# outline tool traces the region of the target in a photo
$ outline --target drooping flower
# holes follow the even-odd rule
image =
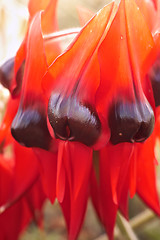
[[[44,111],[44,101],[43,96],[39,95],[43,93],[38,85],[41,83],[37,81],[42,77],[46,70],[47,64],[51,61],[51,57],[55,58],[60,51],[57,41],[47,41],[42,49],[41,48],[42,37],[36,39],[38,34],[42,35],[41,22],[44,33],[45,34],[57,30],[57,24],[53,25],[52,19],[53,21],[55,17],[56,1],[51,1],[47,4],[48,8],[42,13],[41,12],[37,13],[37,17],[32,15],[44,7],[40,5],[46,1],[40,1],[35,5],[32,3],[35,1],[30,1],[29,5],[30,13],[30,18],[28,27],[28,31],[23,42],[18,51],[16,57],[11,59],[1,67],[1,81],[3,85],[9,89],[11,94],[5,115],[2,122],[0,130],[0,144],[2,153],[4,152],[6,146],[10,145],[13,149],[13,157],[6,159],[2,154],[0,166],[1,171],[0,204],[1,213],[0,216],[1,228],[0,239],[17,239],[19,234],[28,224],[34,217],[37,222],[41,219],[36,219],[35,210],[41,208],[46,196],[44,193],[45,188],[45,182],[42,177],[43,189],[40,176],[40,165],[35,154],[32,149],[29,149],[16,143],[10,133],[12,122],[18,111],[18,115],[24,101],[31,100],[31,104],[26,105],[25,109],[27,112],[21,121],[21,125],[18,130],[19,137],[18,139],[21,144],[30,147],[32,144],[36,147],[48,148],[49,141],[43,141],[50,138],[46,124],[46,120],[43,116],[39,119]],[[30,77],[28,69],[32,66],[30,64],[34,65],[33,78],[30,79],[36,81],[30,82],[30,86],[31,94],[28,100],[28,92],[25,91],[26,85],[26,74]],[[34,47],[36,46],[38,55],[31,56],[31,52],[35,50],[32,46],[35,40]],[[38,57],[42,67],[40,71],[36,71],[37,64]],[[41,100],[42,98],[42,102],[34,103],[34,98]],[[39,128],[37,131],[33,129],[37,123]],[[15,217],[22,222],[18,225]],[[10,231],[8,231],[8,220],[10,223]],[[35,96],[32,94],[32,90],[35,91]],[[41,127],[46,130],[41,132]],[[30,35],[34,36],[32,41]],[[36,94],[40,89],[40,93],[36,95]],[[21,127],[26,131],[21,131]],[[52,56],[50,55],[50,51],[52,51]],[[48,52],[48,55],[47,55],[43,52]],[[41,14],[43,16],[41,21]],[[16,128],[18,124],[16,121]]]
[[[69,198],[72,206],[78,204],[71,199],[78,199],[78,195],[74,198],[74,192],[70,182],[79,158],[83,148],[87,150],[86,145],[88,146],[88,154],[91,149],[98,149],[100,153],[99,166],[99,177],[97,180],[94,173],[92,175],[92,188],[97,185],[97,189],[92,190],[93,201],[100,217],[111,239],[112,239],[117,210],[119,207],[127,218],[127,205],[129,193],[132,197],[137,192],[146,203],[158,214],[160,214],[158,197],[156,192],[155,175],[154,147],[155,143],[155,131],[153,132],[155,120],[155,107],[152,88],[150,83],[145,76],[152,62],[148,57],[155,46],[153,38],[145,20],[134,1],[122,0],[118,7],[115,2],[105,7],[86,24],[70,47],[65,53],[58,57],[50,67],[47,74],[45,75],[43,85],[49,100],[48,109],[49,128],[52,136],[64,141],[62,149],[62,143],[59,143],[59,147],[58,170],[60,176],[57,180],[58,189],[57,196],[62,205],[68,226],[69,234],[69,239],[75,239],[78,230],[72,222],[75,216],[82,220],[85,207],[79,209],[80,213],[73,211],[74,207],[68,208],[67,209]],[[82,189],[84,184],[87,184],[88,177],[91,173],[92,166],[87,154],[82,157],[86,160],[85,168],[89,169],[88,173],[82,171],[83,179],[80,184]],[[145,181],[150,183],[147,193],[143,188]],[[64,182],[67,177],[70,186],[64,186]],[[148,196],[148,190],[154,196],[153,199]],[[144,168],[148,174],[140,170],[144,163]],[[86,205],[87,197],[81,205]],[[148,148],[148,154],[142,155]],[[69,166],[74,166],[71,171]],[[59,189],[63,190],[59,194]],[[150,182],[151,175],[153,180]],[[144,181],[140,181],[141,177]],[[81,59],[78,64],[78,59]]]
[[[110,143],[104,149],[100,150],[99,175],[99,185],[98,194],[93,194],[99,198],[93,202],[97,202],[98,211],[112,240],[112,234],[118,207],[127,218],[127,203],[129,194],[132,198],[136,191],[144,201],[158,214],[160,214],[159,207],[159,200],[157,195],[155,179],[155,163],[154,148],[157,134],[156,130],[152,133],[154,125],[155,106],[151,84],[146,77],[147,69],[152,63],[152,59],[148,59],[147,55],[155,47],[153,39],[144,19],[139,10],[133,1],[121,1],[119,10],[108,33],[99,50],[99,54],[101,73],[101,84],[98,91],[99,101],[101,111],[107,112],[111,134]],[[110,50],[111,44],[114,45],[112,52]],[[148,183],[148,189],[144,188],[146,183]],[[158,119],[156,119],[156,125],[159,124]],[[139,22],[141,22],[141,26],[137,27]],[[134,16],[134,21],[131,20],[132,16]],[[108,216],[104,213],[108,212]]]
[[[41,181],[39,177],[39,173],[38,162],[32,150],[21,146],[14,140],[9,132],[7,132],[3,141],[3,149],[1,145],[0,164],[0,223],[0,238],[3,240],[7,239],[12,240],[16,240],[21,232],[26,228],[30,221],[34,219],[37,224],[41,224],[42,218],[42,214],[37,215],[37,211],[41,211],[45,198],[46,198],[43,190]]]
[[[21,162],[22,164],[17,171],[18,176],[22,174],[24,178],[19,182],[24,182],[22,186],[16,184],[13,190],[13,194],[6,197],[5,201],[0,204],[5,209],[17,200],[20,196],[26,192],[29,186],[34,185],[34,179],[41,175],[44,190],[52,202],[54,202],[56,196],[54,186],[56,181],[57,159],[57,144],[51,138],[47,128],[45,111],[46,111],[45,103],[46,101],[41,86],[41,80],[47,68],[47,67],[60,52],[60,37],[63,33],[57,36],[59,37],[53,36],[53,31],[57,30],[57,25],[55,15],[56,1],[50,0],[46,5],[46,1],[38,1],[36,5],[34,5],[35,1],[29,1],[30,18],[27,33],[23,42],[19,49],[15,58],[11,59],[11,64],[8,66],[6,62],[1,68],[1,78],[3,85],[9,89],[12,95],[9,100],[6,113],[1,126],[0,140],[1,144],[5,143],[11,130],[13,136],[20,144],[26,147],[32,147],[34,150],[25,148],[26,153],[26,162],[28,159],[28,165],[25,165],[25,160]],[[41,8],[48,6],[44,12],[38,12]],[[20,154],[21,150],[20,146],[14,155]],[[16,174],[14,174],[15,180],[17,184]],[[40,163],[37,165],[37,157]],[[36,158],[36,166],[33,165]],[[50,168],[50,163],[52,163],[52,168]],[[32,171],[30,171],[30,166],[32,166]],[[27,176],[23,174],[24,170]],[[68,32],[64,34],[64,36],[68,34]],[[31,174],[27,174],[29,170]],[[52,32],[52,35],[47,35]]]

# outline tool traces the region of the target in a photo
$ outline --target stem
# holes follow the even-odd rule
[[[145,211],[132,218],[130,221],[130,224],[132,228],[136,228],[144,224],[149,221],[155,217],[154,213],[150,210],[148,209],[145,210]]]
[[[121,233],[127,235],[127,238],[130,240],[136,240],[138,239],[135,235],[132,229],[134,229],[143,225],[147,222],[151,220],[156,217],[155,216],[154,214],[151,210],[147,209],[146,210],[134,217],[128,222],[121,216],[119,214],[117,218],[118,225],[118,229],[116,226],[115,228],[115,232],[114,236],[117,237],[119,237]],[[95,239],[96,240],[108,240],[106,234],[102,234],[102,235]],[[129,230],[129,234],[128,236],[128,232]],[[128,227],[129,225],[129,229]]]
[[[119,212],[117,215],[117,224],[122,234],[124,234],[127,238],[129,240],[138,240],[138,239],[133,230],[131,226],[127,220],[121,215],[120,214]]]

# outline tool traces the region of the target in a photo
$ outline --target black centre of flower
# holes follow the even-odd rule
[[[10,89],[11,82],[13,78],[14,72],[14,58],[12,58],[8,60],[0,67],[0,81],[3,86],[8,89]]]
[[[154,114],[152,109],[148,102],[144,103],[134,103],[120,102],[120,101],[113,104],[110,110],[109,117],[109,126],[111,130],[111,137],[110,142],[111,140],[112,144],[117,144],[123,142],[142,142],[146,140],[151,134],[153,130],[154,126],[155,119],[154,118]]]
[[[20,109],[19,109],[12,123],[11,128],[11,132],[16,141],[17,141],[22,145],[26,146],[27,147],[38,147],[47,150],[49,150],[51,140],[51,136],[50,135],[47,127],[46,118],[45,114],[37,109],[31,108],[29,107],[24,110]]]
[[[0,81],[3,86],[9,90],[10,90],[13,77],[14,77],[14,61],[15,61],[14,57],[5,62],[0,68]],[[22,85],[22,81],[24,73],[25,61],[23,61],[15,76],[17,84],[16,88],[13,90],[13,94],[14,96],[19,94]]]
[[[149,73],[149,77],[151,81],[153,91],[155,102],[156,107],[159,106],[160,106],[160,56],[156,61],[154,65],[152,67]]]
[[[49,121],[54,131],[55,135],[55,137],[60,139],[62,140],[77,141],[89,146],[93,145],[97,140],[100,134],[101,130],[101,124],[97,114],[89,104],[83,104],[79,102],[78,101],[75,97],[63,97],[59,94],[52,94],[49,101],[48,108],[48,115]]]

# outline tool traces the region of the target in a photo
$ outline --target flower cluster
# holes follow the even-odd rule
[[[36,215],[34,209],[40,210],[46,198],[49,198],[52,203],[57,199],[62,209],[66,223],[69,240],[77,239],[83,220],[86,209],[88,198],[91,197],[93,204],[100,219],[105,228],[110,240],[113,239],[113,232],[118,209],[128,219],[128,199],[137,193],[141,198],[156,214],[160,215],[160,205],[156,187],[155,167],[157,163],[154,151],[156,139],[160,137],[160,73],[160,21],[160,1],[144,0],[127,0],[113,1],[104,7],[96,14],[81,8],[79,10],[81,29],[58,31],[58,25],[56,17],[57,0],[30,0],[28,6],[30,15],[26,35],[15,57],[3,64],[0,69],[0,83],[10,91],[10,97],[0,130],[0,224],[0,239],[16,239],[19,233],[33,217],[40,225],[41,217]],[[64,47],[64,42],[67,37],[72,38],[71,43]],[[8,157],[5,152],[10,145],[12,154]],[[7,220],[12,219],[9,232]],[[16,225],[15,216],[21,224]]]

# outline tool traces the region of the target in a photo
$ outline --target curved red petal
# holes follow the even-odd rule
[[[49,149],[51,144],[51,138],[47,127],[46,112],[46,102],[41,85],[41,80],[47,69],[47,65],[44,46],[44,42],[42,34],[41,25],[41,12],[35,15],[30,26],[27,38],[26,51],[26,58],[24,74],[21,95],[19,108],[17,113],[12,123],[11,130],[13,136],[18,142],[23,144],[28,147],[39,147],[45,149]]]
[[[105,113],[109,107],[110,103],[117,97],[122,98],[135,99],[133,85],[136,86],[136,90],[141,99],[143,99],[142,87],[141,86],[145,85],[144,77],[143,73],[147,71],[144,67],[144,65],[146,69],[146,59],[153,47],[154,43],[152,36],[146,23],[144,18],[137,7],[134,1],[126,1],[122,0],[116,15],[110,28],[106,36],[99,49],[99,56],[101,76],[101,80],[99,89],[96,97],[99,110]],[[143,24],[139,24],[140,21]],[[141,40],[139,37],[141,34]]]
[[[26,50],[27,48],[26,58],[26,62],[24,75],[23,84],[22,88],[23,94],[27,91],[33,91],[38,92],[42,93],[41,86],[41,80],[47,69],[47,65],[44,47],[44,42],[42,34],[41,25],[41,13],[38,13],[33,20],[29,30],[27,41]],[[37,72],[37,68],[38,66],[38,70]]]
[[[92,20],[83,28],[69,48],[66,52],[57,58],[55,62],[51,65],[49,69],[49,73],[45,77],[43,83],[44,88],[49,98],[52,90],[53,91],[56,86],[56,91],[61,91],[63,85],[63,92],[68,92],[68,94],[73,90],[75,85],[81,80],[82,74],[86,68],[91,57],[96,49],[99,42],[104,32],[110,18],[109,18],[112,13],[113,3],[112,3],[101,10],[98,14],[94,16]],[[101,24],[99,25],[99,21]],[[78,60],[81,59],[81,61]]]
[[[102,123],[102,131],[100,131],[101,125],[99,118],[94,108],[95,102],[95,97],[96,91],[99,85],[99,64],[96,52],[100,41],[102,40],[104,32],[108,27],[111,23],[112,19],[115,14],[117,9],[117,4],[111,3],[105,7],[91,19],[91,20],[81,31],[77,36],[66,52],[58,57],[49,68],[48,72],[46,74],[43,79],[43,86],[45,90],[47,97],[50,98],[49,103],[51,106],[48,112],[50,124],[52,122],[50,120],[55,113],[51,110],[52,106],[52,99],[54,103],[55,97],[60,96],[60,100],[64,101],[67,106],[68,102],[68,98],[74,105],[80,105],[76,107],[76,111],[75,115],[80,115],[80,117],[84,116],[81,110],[83,107],[83,112],[87,111],[89,115],[90,113],[93,109],[93,115],[96,115],[95,123],[97,131],[95,134],[95,139],[89,143],[84,142],[83,139],[77,140],[75,137],[75,141],[80,141],[87,145],[94,145],[101,134],[100,142],[103,142],[99,145],[105,144],[109,137],[109,133]],[[78,131],[79,123],[75,127],[76,131]],[[91,107],[91,111],[87,109],[86,105]],[[98,25],[99,21],[102,24]],[[83,124],[83,119],[80,123]],[[57,136],[62,134],[55,134]],[[100,146],[96,146],[97,149]]]

